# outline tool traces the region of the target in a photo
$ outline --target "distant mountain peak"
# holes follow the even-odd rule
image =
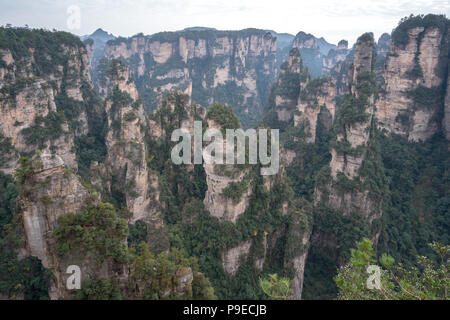
[[[112,36],[112,34],[110,34],[102,29],[103,28],[99,28],[90,36]]]

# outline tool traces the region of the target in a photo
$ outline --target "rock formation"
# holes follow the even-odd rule
[[[444,99],[442,87],[446,80],[446,75],[448,68],[448,58],[449,46],[448,31],[440,29],[436,26],[423,27],[419,26],[405,30],[399,29],[393,36],[391,47],[387,57],[384,75],[385,86],[377,102],[376,115],[380,128],[385,129],[390,133],[402,135],[413,141],[425,141],[438,131],[440,125],[436,120],[436,114],[441,110]]]
[[[369,198],[369,190],[364,190],[357,186],[363,185],[364,177],[360,177],[360,168],[365,160],[371,134],[375,109],[374,103],[375,93],[375,49],[372,35],[366,34],[359,38],[356,46],[350,81],[350,92],[340,105],[335,125],[336,139],[331,150],[332,158],[330,164],[331,181],[328,187],[328,199],[324,201],[335,210],[342,210],[345,214],[349,214],[354,210],[360,212],[370,221],[381,216],[381,207],[375,204],[374,200]],[[316,201],[323,200],[323,190],[317,188]],[[355,184],[350,190],[343,186],[348,184]]]
[[[67,166],[77,170],[78,166],[74,152],[74,138],[86,135],[89,129],[90,118],[100,110],[96,106],[86,109],[85,103],[93,89],[91,81],[88,56],[85,46],[74,38],[74,42],[55,44],[56,48],[48,48],[45,52],[35,47],[30,47],[25,51],[17,52],[12,49],[0,49],[0,86],[1,90],[0,115],[2,122],[0,126],[0,137],[9,141],[11,152],[5,153],[6,158],[0,170],[11,174],[19,157],[13,153],[28,153],[39,150],[49,154],[58,154]]]
[[[107,59],[120,58],[126,60],[130,66],[130,70],[147,109],[154,109],[158,87],[163,91],[178,90],[192,95],[192,99],[199,104],[207,106],[218,100],[223,103],[231,104],[241,118],[250,124],[261,112],[268,88],[275,75],[276,61],[276,42],[270,33],[254,29],[240,31],[230,32],[210,30],[178,32],[172,33],[161,33],[150,36],[138,35],[128,39],[121,38],[108,42],[104,54]]]
[[[85,208],[90,201],[95,201],[95,199],[74,174],[71,169],[65,168],[63,160],[57,155],[52,155],[43,153],[31,163],[27,164],[33,168],[33,173],[23,181],[23,189],[18,201],[19,209],[22,215],[27,253],[40,259],[44,267],[53,271],[56,281],[50,290],[50,298],[55,299],[67,297],[65,271],[69,265],[76,264],[75,261],[61,262],[56,252],[55,240],[52,235],[56,227],[58,218],[73,212],[77,212]]]
[[[110,84],[106,101],[106,113],[108,117],[108,125],[109,129],[106,135],[106,143],[108,155],[104,165],[100,170],[106,173],[109,187],[118,190],[123,189],[127,208],[132,214],[131,221],[155,219],[159,214],[158,205],[159,200],[158,181],[157,175],[151,172],[147,166],[147,157],[148,153],[145,140],[147,121],[138,93],[134,84],[130,79],[127,67],[118,60],[114,60],[109,69],[109,80]]]
[[[310,34],[306,34],[305,32],[299,32],[293,41],[292,46],[294,48],[298,48],[302,57],[305,66],[308,66],[309,73],[314,78],[325,76],[330,72],[337,63],[344,60],[349,53],[348,46],[348,42],[345,40],[341,40],[337,46],[328,43],[322,38],[319,39]]]

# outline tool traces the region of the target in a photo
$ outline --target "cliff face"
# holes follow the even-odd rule
[[[293,294],[291,299],[296,300],[302,300],[304,278],[305,274],[305,269],[310,243],[310,239],[312,231],[312,221],[310,218],[312,214],[312,207],[305,201],[300,201],[296,203],[296,208],[291,208],[291,216],[292,222],[287,231],[288,239],[291,239],[287,243],[287,254],[284,261],[285,265],[292,267],[295,271],[292,285],[293,287]]]
[[[89,204],[98,201],[98,194],[90,192],[81,182],[71,169],[65,167],[62,158],[56,155],[42,154],[33,159],[28,165],[33,168],[33,173],[28,175],[22,183],[21,192],[18,199],[18,206],[22,216],[25,239],[25,247],[28,255],[39,258],[44,267],[52,271],[55,280],[51,284],[49,295],[51,299],[70,299],[74,293],[67,289],[66,283],[69,276],[66,272],[68,267],[72,265],[80,266],[83,278],[101,278],[106,279],[119,276],[113,269],[113,264],[109,261],[97,266],[96,257],[92,252],[79,252],[72,250],[69,254],[62,256],[58,254],[57,239],[53,236],[58,223],[58,219],[70,214],[86,209]]]
[[[380,128],[385,129],[391,133],[402,135],[413,141],[426,140],[438,131],[440,124],[436,121],[436,116],[441,110],[444,99],[442,87],[446,80],[446,75],[448,68],[448,59],[449,45],[448,30],[432,26],[427,27],[417,26],[403,31],[401,41],[393,37],[391,48],[388,54],[384,74],[385,88],[378,101],[376,114]]]
[[[372,120],[375,110],[374,102],[375,92],[375,50],[373,38],[369,33],[360,37],[356,45],[354,59],[350,75],[350,92],[339,106],[335,127],[336,137],[331,149],[330,173],[331,177],[327,192],[328,198],[325,202],[332,208],[336,210],[342,210],[346,215],[355,210],[363,214],[370,222],[381,216],[381,207],[376,205],[374,201],[369,196],[369,191],[359,187],[351,190],[342,187],[347,183],[363,186],[365,178],[361,176],[360,171],[362,165],[366,158],[371,132]],[[323,200],[323,191],[319,187],[316,192],[316,202]]]
[[[0,116],[2,120],[0,127],[0,136],[9,141],[12,152],[5,153],[5,159],[2,164],[2,170],[7,173],[11,173],[18,158],[13,152],[28,153],[38,150],[59,155],[63,160],[66,166],[77,169],[77,163],[74,151],[74,138],[86,135],[89,129],[89,122],[92,115],[99,111],[98,106],[93,106],[87,110],[84,98],[91,93],[93,88],[91,83],[88,54],[82,43],[74,40],[66,43],[61,41],[53,47],[43,49],[32,46],[22,50],[5,48],[0,50]],[[23,37],[30,37],[30,41],[34,40],[29,31]]]
[[[20,33],[22,37],[10,37],[12,42],[7,49],[2,49],[1,77],[1,113],[5,121],[1,128],[2,158],[1,169],[11,174],[14,168],[19,191],[17,206],[25,241],[19,259],[27,255],[37,257],[54,276],[49,292],[50,299],[70,299],[80,292],[66,289],[67,266],[80,266],[82,287],[103,281],[117,287],[117,292],[136,299],[143,299],[150,283],[155,290],[153,296],[162,299],[185,296],[214,298],[214,293],[208,282],[192,263],[177,254],[176,259],[169,258],[172,265],[169,271],[161,271],[171,284],[160,284],[155,277],[149,278],[141,273],[142,263],[156,263],[154,259],[165,259],[169,253],[167,233],[161,215],[160,184],[158,175],[147,166],[157,154],[149,155],[148,145],[162,136],[157,121],[147,119],[136,88],[126,67],[119,61],[114,61],[109,69],[105,89],[106,101],[101,101],[94,91],[90,75],[88,51],[76,38],[68,34],[23,30],[10,31]],[[132,244],[141,243],[136,251],[128,251],[128,229]],[[118,210],[111,204],[99,202],[101,198],[117,205]],[[127,222],[133,223],[142,222],[137,226],[127,227]],[[17,162],[19,152],[28,154]],[[39,46],[32,46],[38,33]],[[145,231],[145,235],[135,235],[136,230]],[[155,258],[150,251],[164,254]],[[16,43],[27,37],[27,43]]]
[[[295,128],[285,132],[292,136],[288,139],[301,143],[314,144],[317,138],[317,129],[320,125],[322,135],[334,128],[335,140],[330,151],[331,155],[330,168],[330,179],[327,192],[329,205],[334,209],[343,210],[346,215],[355,210],[361,211],[368,218],[373,215],[370,220],[380,216],[380,208],[376,209],[373,203],[368,200],[368,191],[343,192],[337,190],[342,182],[348,180],[360,179],[359,171],[365,159],[370,137],[375,109],[376,76],[375,71],[375,46],[373,38],[369,33],[359,38],[353,53],[334,67],[329,77],[311,80],[308,75],[301,67],[301,62],[297,68],[292,62],[301,59],[296,51],[292,49],[290,59],[286,66],[292,76],[288,79],[282,72],[275,89],[274,109],[278,117],[278,121],[288,122],[292,120],[291,125]],[[316,204],[320,200],[323,194],[321,190],[316,189]],[[292,92],[291,99],[276,94],[280,92]]]
[[[294,117],[294,126],[303,128],[304,135],[304,141],[310,143],[315,143],[317,126],[320,121],[329,131],[333,123],[336,111],[336,101],[337,95],[336,91],[335,80],[330,77],[318,79],[308,82],[300,94],[296,107],[297,111]]]
[[[105,49],[106,59],[100,62],[96,80],[104,101],[95,94],[90,76],[89,62],[95,49],[87,42],[87,47],[67,34],[49,33],[51,38],[30,39],[25,46],[0,46],[0,170],[11,174],[15,168],[19,185],[18,212],[22,218],[26,253],[40,259],[44,267],[51,270],[56,280],[50,291],[51,298],[72,298],[73,292],[66,291],[67,265],[80,265],[87,279],[116,279],[128,297],[142,298],[154,279],[146,278],[149,264],[155,262],[149,251],[137,247],[137,243],[146,242],[152,252],[166,253],[177,247],[199,258],[199,263],[213,275],[224,296],[254,291],[253,284],[242,281],[251,273],[261,277],[266,273],[293,270],[293,300],[302,298],[305,267],[312,251],[312,266],[324,257],[337,264],[343,262],[343,250],[369,227],[367,234],[378,240],[383,206],[391,194],[385,190],[393,185],[385,180],[378,127],[388,133],[400,134],[413,141],[426,141],[441,130],[450,141],[450,93],[449,34],[446,28],[428,25],[399,28],[390,39],[384,34],[375,45],[372,34],[362,35],[351,52],[343,40],[336,48],[321,47],[319,39],[306,35],[298,36],[270,96],[272,126],[280,129],[286,149],[282,148],[280,170],[276,176],[261,177],[258,166],[245,165],[239,166],[212,164],[176,166],[170,160],[172,130],[183,128],[193,135],[195,120],[203,122],[203,128],[238,128],[239,120],[228,106],[214,104],[207,110],[191,101],[208,105],[215,101],[230,102],[247,125],[259,117],[260,107],[276,69],[274,36],[258,30],[246,30],[238,32],[192,31],[159,34],[147,37],[141,35],[109,42]],[[104,220],[98,217],[85,226],[77,220],[80,214],[115,211],[114,206],[99,203],[100,199],[114,202],[121,216],[113,215],[116,228],[111,233],[119,247],[133,246],[144,255],[129,264],[116,260],[115,251],[98,263],[96,246],[73,248],[71,230],[87,232],[80,243],[89,243],[90,236],[110,229],[97,224]],[[171,284],[150,296],[166,299],[176,293],[182,295],[199,281],[199,272],[190,264],[183,260],[166,279]],[[319,61],[320,73],[330,76],[313,79],[304,66]],[[193,97],[178,92],[162,93],[174,89],[184,90]],[[302,50],[315,61],[306,63]],[[131,223],[128,242],[126,224]],[[311,238],[313,213],[315,233]],[[130,69],[125,64],[113,58],[125,59]],[[29,156],[18,161],[20,154]],[[225,144],[224,150],[234,148]]]
[[[205,207],[211,215],[218,218],[222,221],[229,221],[236,223],[239,217],[247,210],[252,193],[250,181],[250,168],[236,165],[218,164],[205,160],[203,164],[206,176],[207,188],[204,201]],[[227,129],[236,128],[239,121],[234,113],[230,115],[234,120],[235,125],[231,123],[227,124],[221,123],[222,119],[214,116],[217,110],[221,110],[223,113],[232,111],[224,105],[213,105],[210,110],[206,115],[208,129],[217,130],[223,132]],[[234,143],[230,146],[226,140],[226,136],[223,136],[224,142],[223,146],[219,146],[223,151],[224,158],[223,163],[225,163],[225,156],[227,152],[235,154]],[[205,153],[203,158],[207,160],[209,156]]]
[[[109,87],[105,107],[108,117],[107,121],[109,129],[105,139],[108,154],[104,164],[97,169],[106,175],[103,182],[112,190],[122,190],[125,196],[126,206],[132,214],[131,223],[140,220],[151,220],[156,218],[160,212],[158,208],[159,195],[158,176],[147,167],[148,153],[145,138],[148,121],[144,113],[143,105],[139,98],[135,85],[130,79],[127,67],[120,61],[114,60],[109,68],[109,77],[108,81]]]
[[[206,107],[216,101],[231,104],[239,116],[248,125],[261,114],[266,92],[275,75],[276,63],[276,41],[271,34],[260,30],[250,29],[241,31],[231,32],[210,30],[169,33],[162,33],[149,36],[138,35],[128,39],[118,39],[107,44],[104,55],[107,59],[121,58],[126,60],[147,109],[153,109],[158,87],[163,91],[178,90],[192,95],[192,100]]]
[[[250,185],[246,186],[240,199],[236,199],[230,198],[224,195],[224,190],[232,185],[247,184],[244,180],[249,170],[234,170],[232,167],[224,170],[218,166],[209,164],[205,164],[204,167],[206,175],[206,180],[208,188],[205,197],[204,203],[207,210],[214,216],[225,221],[236,222],[240,215],[245,212],[249,204],[249,199],[251,195]]]
[[[341,61],[336,64],[328,76],[311,80],[306,70],[299,72],[287,82],[296,94],[294,106],[290,108],[289,117],[282,118],[277,115],[282,107],[273,100],[272,116],[268,116],[269,125],[282,127],[288,176],[294,181],[297,198],[309,200],[299,207],[305,211],[313,212],[314,218],[314,230],[306,233],[308,223],[301,219],[293,219],[295,227],[289,229],[288,234],[297,234],[295,246],[307,248],[306,253],[293,256],[288,264],[294,267],[297,271],[293,281],[295,292],[294,297],[315,297],[319,291],[318,287],[331,285],[335,267],[344,262],[343,256],[339,248],[346,243],[345,237],[354,233],[345,231],[345,235],[340,234],[344,224],[350,228],[372,229],[373,233],[367,233],[377,239],[380,233],[379,222],[382,211],[383,196],[373,192],[371,182],[373,171],[382,176],[382,170],[376,167],[374,135],[373,121],[375,109],[376,77],[375,70],[375,46],[372,34],[366,34],[360,37],[354,49]],[[279,91],[280,81],[274,89],[275,93]],[[291,79],[306,79],[303,83]],[[332,268],[323,265],[331,264]]]
[[[89,140],[96,141],[95,134],[97,124],[101,127],[102,109],[91,80],[88,49],[76,38],[68,33],[21,29],[0,29],[4,40],[0,52],[0,116],[2,120],[0,127],[0,137],[2,142],[0,170],[8,174],[15,173],[19,185],[18,210],[23,224],[24,242],[26,254],[38,258],[44,267],[52,271],[55,280],[51,285],[49,296],[53,299],[71,298],[72,294],[66,290],[66,268],[70,265],[83,265],[82,270],[94,275],[96,271],[91,262],[83,263],[83,257],[67,256],[64,259],[57,254],[57,246],[54,231],[58,224],[57,220],[70,214],[84,209],[88,204],[98,200],[98,195],[88,189],[75,174],[78,169],[85,170],[80,142]],[[111,275],[106,269],[102,269],[103,274]],[[19,159],[19,155],[28,155]]]
[[[276,258],[277,245],[284,239],[289,239],[285,249],[277,253],[283,257],[282,269],[293,267],[295,278],[293,299],[300,299],[302,290],[304,263],[306,259],[308,241],[311,230],[308,221],[312,214],[304,205],[295,201],[292,196],[292,191],[288,185],[285,168],[287,159],[282,155],[279,171],[274,175],[261,177],[259,165],[233,165],[204,163],[207,188],[204,200],[205,209],[227,230],[229,239],[226,246],[220,250],[221,264],[226,275],[231,278],[240,276],[243,269],[252,268],[253,272],[262,273]],[[239,127],[239,121],[227,106],[217,104],[210,107],[206,115],[206,120],[209,130],[213,128],[221,131],[225,128],[235,128]],[[223,150],[235,153],[234,145],[223,144]],[[291,64],[300,67],[301,62],[292,58]],[[242,234],[233,238],[233,234]],[[223,123],[226,118],[228,123]],[[284,155],[283,149],[280,154]]]
[[[297,104],[298,94],[300,88],[305,86],[309,79],[309,75],[304,74],[303,62],[298,49],[295,48],[290,51],[288,60],[281,65],[280,70],[280,74],[273,93],[274,95],[274,99],[273,103],[276,111],[278,121],[288,122],[292,120],[294,111]]]
[[[336,89],[337,80],[331,76],[312,80],[309,74],[303,67],[302,59],[298,49],[295,48],[291,50],[289,60],[285,63],[282,66],[279,78],[274,90],[275,97],[273,102],[278,121],[292,124],[296,128],[302,132],[301,136],[293,138],[296,140],[312,143],[316,140],[316,129],[319,121],[329,130],[330,130],[334,120],[336,109],[336,103],[338,96]]]
[[[306,65],[304,56],[291,51],[291,57],[284,65],[286,72],[281,71],[279,80],[274,86],[269,103],[270,110],[265,124],[280,129],[285,148],[289,177],[295,181],[297,196],[314,202],[314,234],[305,242],[312,247],[308,254],[306,274],[316,282],[307,284],[306,289],[308,298],[317,294],[317,278],[333,270],[323,266],[323,261],[330,261],[332,265],[340,265],[346,261],[340,248],[346,247],[346,237],[358,233],[370,237],[381,246],[386,245],[384,234],[390,227],[383,224],[381,218],[384,213],[390,220],[389,211],[392,206],[390,188],[396,184],[388,179],[396,169],[390,162],[389,147],[401,139],[397,137],[390,137],[390,133],[406,136],[410,140],[431,143],[441,139],[433,134],[442,132],[448,136],[449,129],[448,84],[448,21],[444,18],[430,15],[403,20],[391,36],[383,34],[376,44],[371,34],[362,35],[353,49],[333,66],[327,77],[311,80],[306,70],[291,64],[298,55],[302,65]],[[296,45],[319,56],[313,37],[304,37],[302,41],[297,41]],[[355,230],[340,234],[341,227],[329,228],[330,219],[335,226],[354,225]],[[340,43],[343,50],[346,43]],[[411,146],[405,143],[405,150]]]

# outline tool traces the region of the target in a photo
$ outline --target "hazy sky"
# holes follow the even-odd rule
[[[0,26],[10,23],[17,27],[27,24],[31,27],[39,27],[69,31],[78,35],[89,34],[100,27],[115,35],[130,36],[140,32],[151,34],[161,31],[173,31],[195,26],[204,26],[227,30],[234,30],[252,27],[296,34],[300,31],[311,33],[318,37],[322,36],[330,42],[336,43],[342,39],[347,39],[352,44],[360,34],[371,30],[377,38],[382,32],[390,32],[397,24],[399,19],[412,13],[441,13],[450,16],[450,0],[385,0],[381,1],[371,0],[313,0],[307,1],[267,0],[152,0],[5,0],[0,0]],[[67,12],[68,8],[74,5],[80,7],[81,17],[80,29],[69,29],[67,22],[69,16]]]

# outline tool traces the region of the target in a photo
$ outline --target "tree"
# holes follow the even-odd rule
[[[351,258],[348,264],[340,268],[338,275],[334,278],[339,290],[338,299],[343,300],[437,300],[450,298],[448,291],[450,283],[450,265],[448,257],[450,254],[450,246],[435,242],[429,245],[439,257],[439,263],[435,263],[429,258],[422,256],[417,257],[419,267],[406,267],[401,264],[396,264],[393,258],[385,254],[381,255],[379,261],[382,267],[375,264],[377,261],[372,243],[369,239],[365,238],[357,244],[357,249],[351,249]],[[367,284],[370,274],[369,266],[373,266],[372,270],[379,269],[379,287],[370,289]]]
[[[291,281],[286,278],[279,278],[277,274],[271,274],[265,279],[260,279],[260,286],[263,291],[270,299],[277,300],[288,300],[293,293],[291,286]]]

